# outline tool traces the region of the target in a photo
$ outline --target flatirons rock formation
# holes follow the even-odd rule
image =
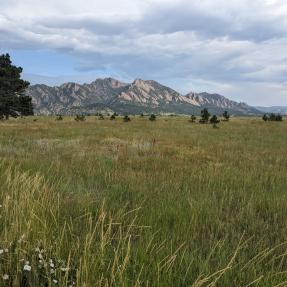
[[[104,111],[133,114],[146,113],[170,113],[193,114],[198,114],[203,107],[207,107],[214,113],[221,113],[225,110],[229,110],[232,114],[245,115],[259,114],[259,111],[243,103],[237,103],[217,94],[197,93],[190,93],[187,95],[182,95],[174,90],[158,83],[154,81],[146,81],[138,79],[130,84],[121,82],[110,77],[105,79],[99,79],[89,84],[85,84],[67,83],[57,87],[51,87],[44,85],[37,85],[31,86],[26,93],[32,97],[36,114],[72,114],[87,113],[91,114]]]

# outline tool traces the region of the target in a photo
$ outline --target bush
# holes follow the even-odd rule
[[[220,119],[219,121],[216,115],[213,115],[210,120],[210,123],[213,124],[214,129],[216,126],[220,121]]]
[[[98,119],[100,120],[104,120],[104,116],[101,114],[100,113]]]
[[[128,122],[131,121],[130,117],[127,115],[125,115],[123,119],[124,122]]]
[[[54,120],[58,121],[62,121],[63,120],[63,116],[61,115],[57,115],[56,119]]]
[[[112,116],[111,114],[110,120],[115,120],[116,118],[115,114],[113,114]]]
[[[230,117],[229,113],[227,112],[229,111],[224,111],[223,115],[222,115],[225,121],[229,121]]]
[[[151,114],[149,118],[150,121],[156,121],[156,116],[153,114]]]
[[[76,115],[75,120],[76,121],[85,121],[86,120],[85,115]]]
[[[282,115],[281,114],[277,114],[271,113],[270,115],[266,114],[264,114],[262,118],[265,122],[268,121],[283,121]]]
[[[189,121],[193,123],[196,121],[196,116],[195,115],[191,115],[190,120]]]

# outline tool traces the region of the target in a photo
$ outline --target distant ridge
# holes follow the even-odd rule
[[[283,115],[287,115],[287,106],[273,106],[269,107],[254,107],[258,110],[264,113],[277,113],[275,114],[279,113]]]
[[[66,83],[60,86],[54,87],[40,84],[32,86],[27,90],[27,95],[32,97],[36,114],[50,115],[59,114],[64,114],[93,113],[105,111],[131,114],[148,113],[167,113],[190,114],[199,114],[203,107],[209,108],[211,112],[219,114],[226,110],[235,115],[253,115],[260,114],[260,111],[244,103],[237,103],[217,94],[199,93],[190,93],[186,95],[182,95],[176,91],[155,81],[137,79],[132,83],[124,83],[112,78],[106,78],[104,79],[98,79],[89,84]]]

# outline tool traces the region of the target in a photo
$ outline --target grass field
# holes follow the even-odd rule
[[[14,119],[0,123],[0,286],[194,286],[236,286],[287,286],[287,122],[267,122],[254,118],[237,118],[220,124],[217,130],[210,125],[191,124],[186,117],[160,117],[154,123],[145,118],[132,118],[131,122],[125,123],[119,118],[113,121],[88,117],[86,122],[75,122],[71,117],[58,122],[48,117],[39,117],[35,123],[32,118]]]

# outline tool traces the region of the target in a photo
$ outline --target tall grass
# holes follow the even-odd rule
[[[85,123],[76,123],[71,118],[59,123],[47,117],[34,122],[28,119],[19,119],[0,124],[0,286],[235,286],[287,286],[287,236],[286,181],[287,159],[285,146],[287,136],[285,123],[264,123],[256,119],[235,119],[229,123],[224,123],[216,130],[209,126],[189,123],[185,118],[161,118],[152,123],[145,119],[132,118],[132,122],[112,121],[98,121],[91,116]]]

